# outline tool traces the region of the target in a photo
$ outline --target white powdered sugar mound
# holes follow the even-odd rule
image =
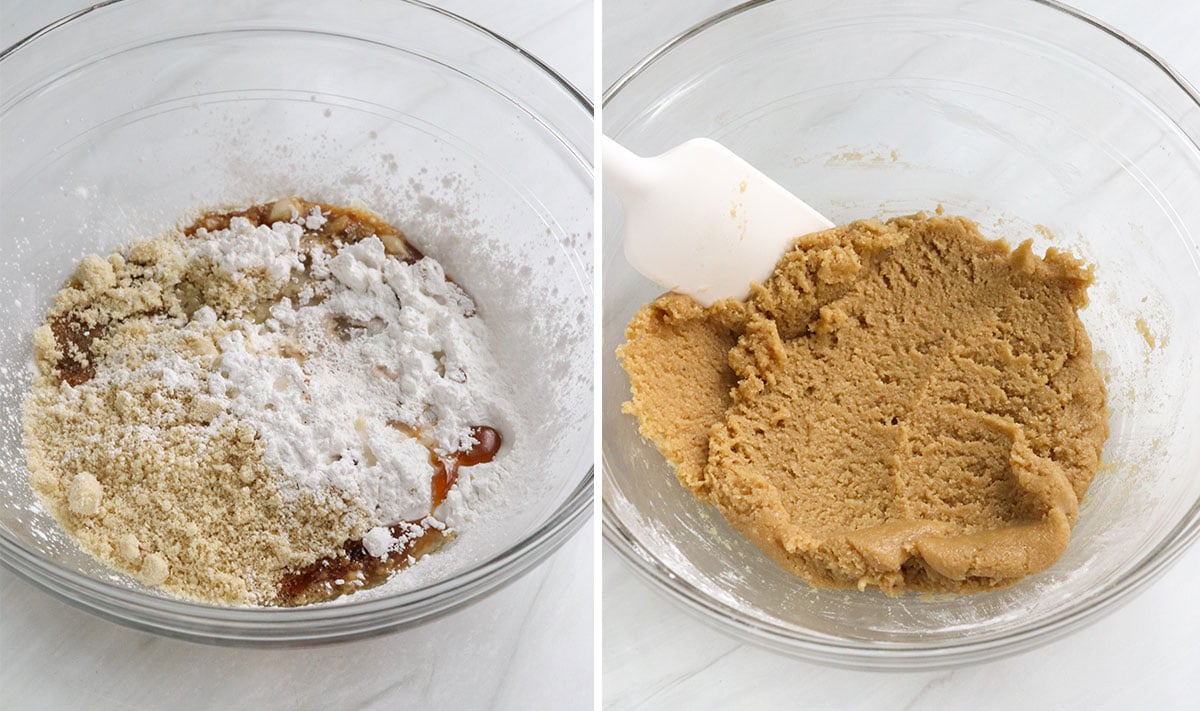
[[[294,271],[303,271],[303,265],[300,259],[300,240],[304,230],[302,225],[284,222],[277,222],[270,226],[262,225],[255,227],[244,217],[236,217],[231,220],[229,229],[210,232],[202,229],[197,232],[199,239],[187,242],[190,259],[208,258],[238,279],[243,278],[246,273],[265,270],[268,280],[276,284],[288,280]]]
[[[306,278],[324,285],[323,298],[313,298],[309,288],[294,302],[284,298],[261,324],[243,321],[218,341],[220,357],[216,368],[207,374],[205,393],[223,409],[253,426],[265,445],[267,464],[281,473],[285,497],[300,491],[334,491],[372,511],[383,524],[423,519],[433,506],[430,484],[434,469],[427,444],[440,456],[465,451],[475,443],[470,431],[500,405],[489,386],[497,367],[486,346],[486,330],[468,296],[444,275],[439,263],[427,257],[410,264],[389,256],[379,238],[371,237],[337,247],[332,254],[313,249]],[[188,257],[210,259],[237,279],[252,272],[278,283],[306,270],[297,252],[302,226],[283,222],[256,228],[236,217],[228,230],[199,234]],[[203,324],[215,321],[216,315],[206,306],[195,313],[192,321]],[[386,549],[374,531],[368,547],[375,554]],[[304,220],[317,225],[316,214]]]

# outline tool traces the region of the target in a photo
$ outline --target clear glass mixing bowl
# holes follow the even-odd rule
[[[85,609],[138,628],[203,641],[260,644],[331,640],[371,634],[433,618],[490,592],[543,560],[587,520],[592,498],[592,106],[586,98],[535,59],[486,29],[421,3],[390,0],[189,3],[125,0],[78,13],[0,53],[0,404],[0,561],[35,583]],[[498,357],[520,388],[516,408],[530,417],[530,431],[516,433],[536,455],[513,475],[504,511],[488,517],[486,530],[462,529],[451,564],[439,554],[425,557],[419,586],[402,574],[385,586],[331,603],[295,609],[220,608],[169,598],[111,571],[80,551],[39,506],[28,485],[21,444],[21,402],[31,377],[31,331],[79,257],[169,229],[188,211],[226,204],[243,204],[295,194],[335,204],[359,200],[390,219],[472,293],[493,332]]]
[[[835,221],[944,208],[977,220],[985,234],[1069,249],[1097,266],[1090,304],[1082,314],[1108,382],[1111,431],[1100,472],[1084,500],[1070,546],[1057,565],[1006,590],[968,596],[902,596],[813,589],[780,569],[680,486],[653,447],[639,438],[633,418],[619,412],[630,386],[613,353],[633,312],[659,291],[625,264],[618,235],[620,207],[610,196],[604,202],[603,323],[603,522],[605,538],[641,574],[709,622],[759,644],[812,660],[859,668],[930,668],[999,657],[1063,635],[1111,610],[1157,577],[1200,532],[1200,247],[1200,108],[1196,92],[1149,53],[1118,33],[1055,3],[1029,0],[912,0],[900,3],[879,0],[750,2],[701,24],[650,55],[606,92],[603,115],[605,133],[639,152],[652,155],[693,136],[710,136],[726,144]]]

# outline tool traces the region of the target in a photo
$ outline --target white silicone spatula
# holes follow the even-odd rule
[[[752,281],[764,282],[795,237],[833,227],[833,223],[718,142],[702,138],[690,140],[654,158],[639,157],[608,137],[602,137],[603,185],[617,194],[623,206],[623,237],[625,257],[635,269],[664,288],[692,296],[706,307],[723,298],[746,299]]]

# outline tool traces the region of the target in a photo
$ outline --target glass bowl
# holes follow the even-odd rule
[[[1084,500],[1070,546],[1054,567],[1007,589],[968,596],[900,596],[814,589],[784,571],[727,526],[718,512],[696,502],[620,407],[630,386],[613,353],[632,314],[659,291],[625,264],[618,235],[619,205],[608,195],[604,201],[603,310],[603,527],[605,539],[643,576],[711,624],[766,647],[816,661],[856,668],[935,668],[980,661],[1045,643],[1099,618],[1157,578],[1200,533],[1200,247],[1200,107],[1196,92],[1148,52],[1109,28],[1056,3],[1027,0],[968,2],[954,0],[872,1],[779,0],[747,3],[706,21],[654,52],[612,86],[604,97],[604,132],[642,154],[655,154],[693,136],[709,136],[726,144],[836,222],[933,210],[939,205],[977,221],[985,235],[1068,249],[1096,265],[1096,281],[1082,315],[1108,386],[1111,431],[1100,471]]]
[[[25,578],[80,607],[133,627],[200,641],[248,644],[312,642],[363,636],[432,619],[497,589],[543,560],[587,520],[592,499],[592,107],[588,100],[545,66],[505,40],[463,19],[417,2],[280,0],[216,4],[126,0],[89,9],[52,25],[0,54],[0,307],[6,316],[0,324],[0,560]],[[491,329],[498,359],[519,389],[513,408],[529,417],[529,430],[513,433],[528,454],[480,528],[465,527],[447,550],[426,557],[384,586],[329,603],[293,609],[216,607],[165,596],[107,568],[77,548],[38,504],[28,485],[21,440],[21,404],[32,374],[30,336],[53,295],[85,253],[106,254],[123,241],[161,233],[198,208],[252,203],[290,195],[337,204],[361,201],[393,222],[471,292]]]

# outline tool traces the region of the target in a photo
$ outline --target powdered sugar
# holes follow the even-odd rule
[[[300,260],[300,239],[303,233],[303,226],[294,223],[278,222],[270,226],[253,226],[245,217],[236,217],[231,220],[229,229],[209,233],[203,229],[196,232],[199,239],[188,244],[191,259],[208,258],[232,275],[235,280],[240,279],[247,272],[264,270],[271,281],[277,283],[288,279],[294,271],[303,271],[303,265]]]
[[[362,540],[364,548],[370,555],[381,558],[385,557],[390,551],[403,549],[407,543],[426,534],[426,529],[419,524],[405,522],[392,527],[377,526],[371,529],[365,534]],[[398,532],[398,536],[393,534]]]
[[[409,264],[388,255],[380,239],[369,237],[355,243],[338,245],[332,255],[321,249],[311,250],[307,274],[321,295],[304,304],[281,300],[262,324],[243,322],[219,340],[220,359],[207,377],[205,392],[255,429],[265,446],[267,463],[282,473],[286,491],[331,490],[374,512],[382,523],[424,518],[433,505],[429,483],[434,471],[425,441],[443,456],[467,449],[474,443],[469,430],[484,418],[488,376],[495,367],[485,345],[485,332],[469,298],[428,258]],[[299,245],[299,225],[282,222],[248,231],[235,220],[228,230],[213,233],[195,246],[193,256],[209,258],[233,272],[266,269],[269,275],[305,270],[295,251]],[[304,222],[316,225],[323,219],[311,214]],[[421,440],[400,430],[416,431]]]
[[[319,206],[313,206],[303,222],[304,226],[310,230],[316,230],[321,228],[327,221]]]

